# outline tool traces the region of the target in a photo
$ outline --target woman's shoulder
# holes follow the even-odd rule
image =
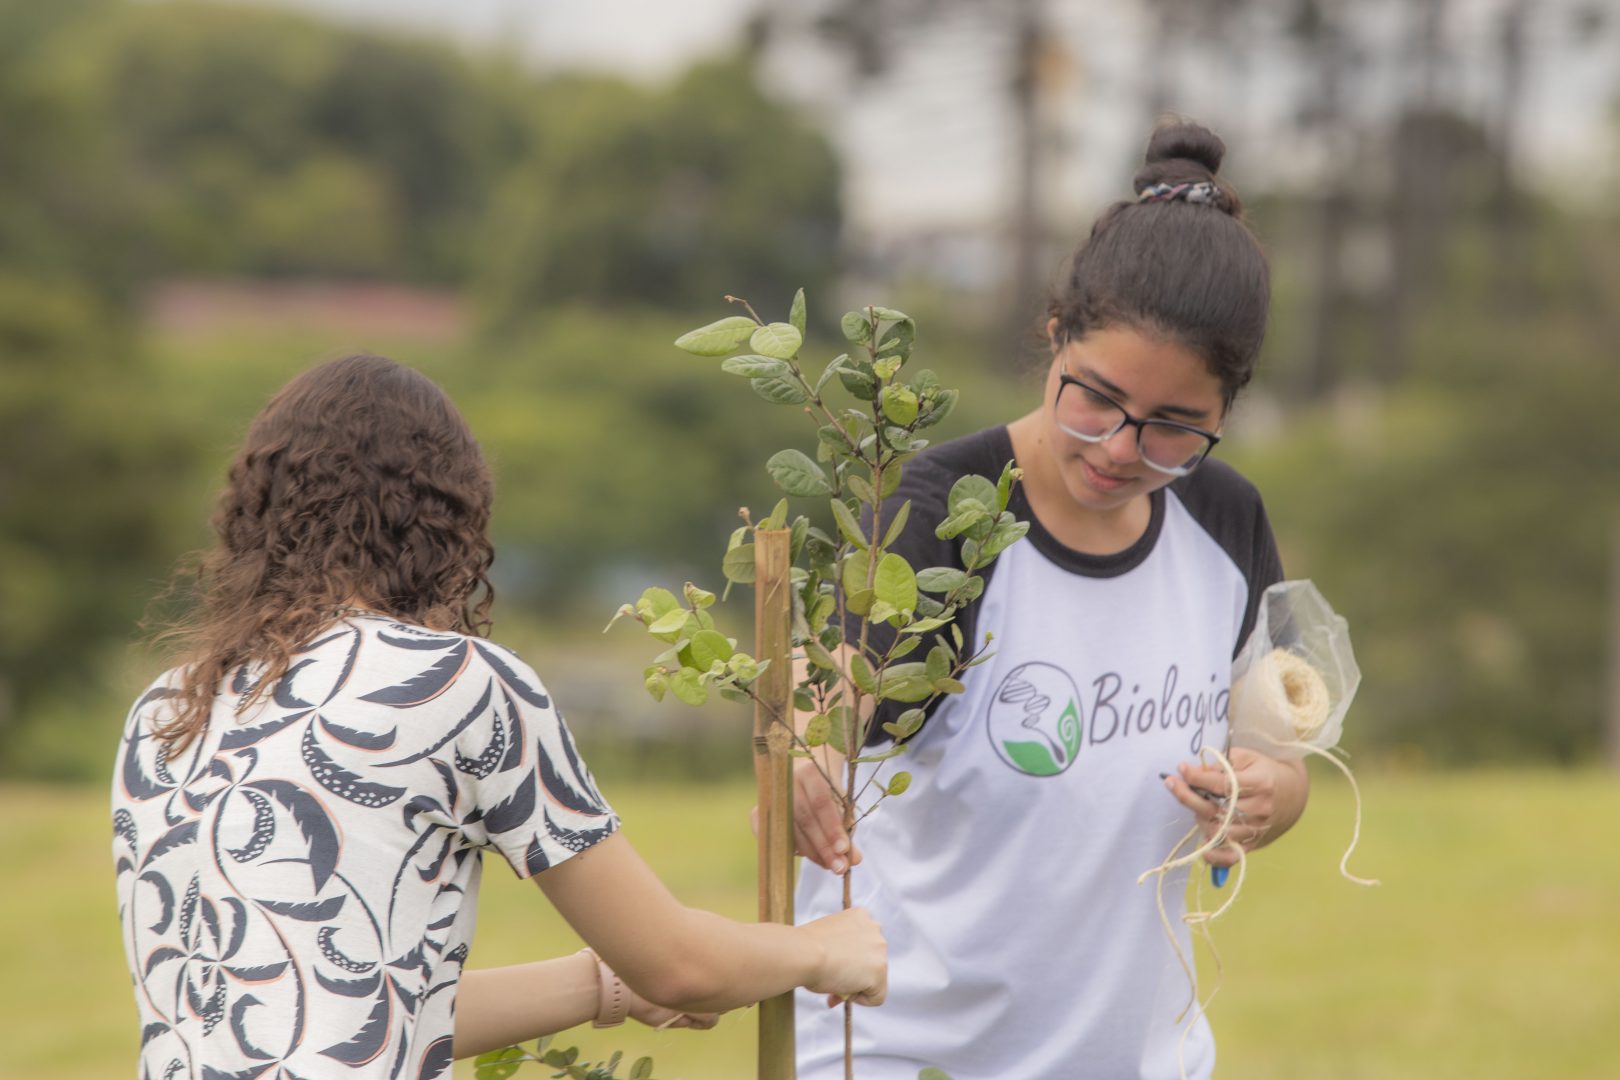
[[[999,478],[1002,470],[1013,458],[1012,444],[1006,425],[998,425],[935,444],[927,448],[905,466],[903,485],[938,490],[942,498],[956,481],[964,475],[975,474],[985,476],[993,481]]]
[[[405,664],[420,664],[422,656],[430,656],[434,664],[453,665],[462,670],[482,670],[515,690],[533,704],[548,699],[538,673],[514,649],[483,637],[450,630],[440,630],[379,614],[367,614],[346,620],[387,649],[393,658]]]
[[[1233,466],[1217,458],[1208,458],[1191,473],[1178,479],[1170,486],[1170,490],[1198,517],[1200,510],[1254,512],[1262,507],[1263,501],[1258,488]]]

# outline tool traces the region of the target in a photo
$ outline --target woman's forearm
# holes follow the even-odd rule
[[[567,1029],[594,1019],[597,1015],[599,978],[595,961],[589,955],[578,955],[530,963],[463,972],[457,993],[454,1027],[454,1056],[460,1059]]]
[[[679,904],[641,859],[622,834],[615,834],[592,848],[537,876],[536,882],[559,912],[632,989],[651,1002],[682,1011],[713,1012],[748,1004],[821,978],[827,950],[821,945],[826,928],[741,923]]]
[[[817,980],[824,960],[813,929],[768,923],[743,924],[700,909],[686,908],[682,917],[686,958],[680,962],[685,975],[671,989],[673,1000],[656,999],[659,1004],[689,1012],[721,1012],[760,1001]]]

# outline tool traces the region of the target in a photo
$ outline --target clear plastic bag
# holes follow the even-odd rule
[[[1362,677],[1352,651],[1347,620],[1335,612],[1310,580],[1293,580],[1275,583],[1263,594],[1253,631],[1234,663],[1228,713],[1231,746],[1252,749],[1276,758],[1298,759],[1314,751],[1328,751],[1339,743],[1345,717]]]

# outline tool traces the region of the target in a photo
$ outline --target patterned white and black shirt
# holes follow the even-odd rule
[[[364,1077],[422,1079],[449,1075],[456,987],[473,934],[483,848],[496,848],[520,876],[531,876],[608,837],[619,825],[576,751],[568,729],[533,671],[509,651],[477,638],[425,629],[378,616],[352,616],[335,624],[296,654],[290,671],[250,711],[235,713],[255,674],[239,668],[221,689],[205,732],[176,760],[166,760],[151,732],[166,716],[178,672],[165,673],[138,699],[129,715],[113,779],[112,810],[119,910],[142,1028],[139,1073],[142,1080]]]

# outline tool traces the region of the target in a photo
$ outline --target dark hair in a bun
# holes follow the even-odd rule
[[[1217,175],[1227,148],[1209,129],[1180,118],[1166,118],[1155,128],[1133,185],[1139,199],[1115,203],[1100,215],[1090,234],[1075,253],[1065,283],[1049,304],[1049,316],[1058,320],[1057,343],[1080,339],[1089,332],[1118,324],[1169,336],[1198,352],[1220,381],[1228,405],[1249,380],[1263,340],[1269,305],[1269,267],[1258,240],[1243,219],[1243,206],[1235,190]],[[1160,198],[1140,198],[1149,188],[1191,189]]]

